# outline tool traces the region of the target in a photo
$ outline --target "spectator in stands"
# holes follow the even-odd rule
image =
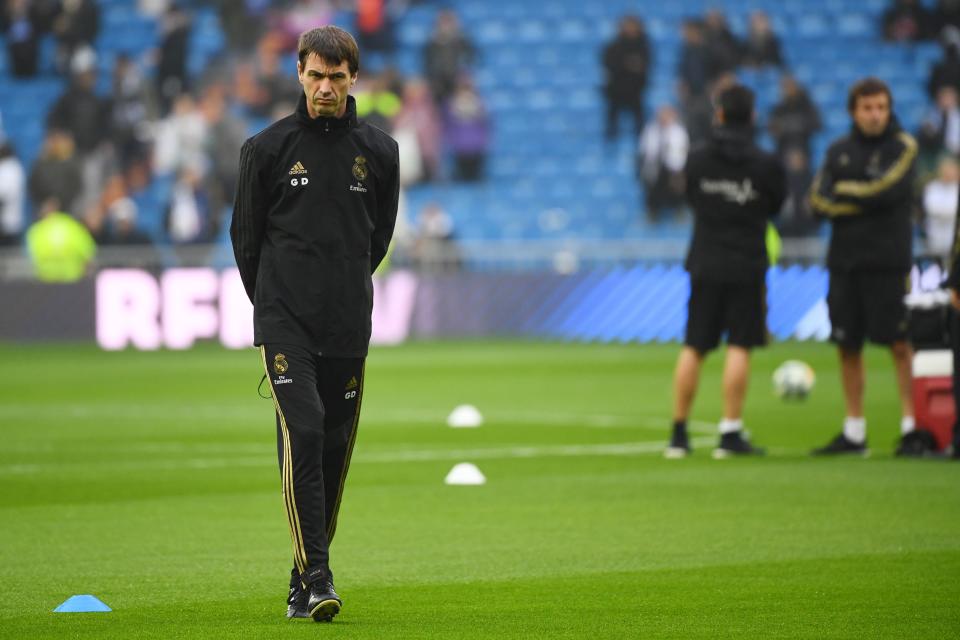
[[[71,216],[53,207],[53,201],[48,201],[39,211],[38,220],[29,227],[26,233],[27,249],[37,276],[43,282],[71,282],[81,279],[86,273],[96,253],[96,244],[86,227]]]
[[[724,74],[736,71],[741,55],[741,45],[729,28],[726,18],[723,12],[717,9],[713,9],[707,12],[704,22],[704,40],[710,60],[709,77],[712,80]]]
[[[656,119],[645,126],[639,141],[637,162],[639,177],[645,192],[646,215],[650,222],[656,222],[664,213],[677,212],[684,203],[684,169],[689,149],[689,138],[686,130],[681,123],[675,109],[670,106],[664,106],[659,109]]]
[[[387,83],[388,79],[387,75],[374,73],[360,78],[355,94],[357,116],[386,132],[391,133],[394,119],[400,113],[402,102],[399,96],[391,90]]]
[[[290,79],[287,70],[283,68],[284,44],[285,37],[278,31],[269,31],[262,36],[257,44],[257,55],[248,60],[243,60],[237,64],[234,74],[236,78],[234,92],[237,98],[251,114],[261,118],[267,118],[279,110],[289,113],[294,108],[299,94],[299,85]]]
[[[810,154],[810,141],[814,134],[821,129],[821,121],[818,109],[804,88],[792,76],[784,75],[780,81],[781,99],[772,109],[768,121],[768,131],[776,143],[781,158],[785,158],[787,153],[794,150],[801,150],[808,158]]]
[[[625,111],[632,116],[634,127],[634,135],[639,135],[644,123],[643,99],[646,88],[651,61],[649,42],[642,22],[636,15],[625,15],[620,21],[618,32],[614,39],[606,44],[602,53],[602,61],[605,77],[604,92],[607,107],[606,112],[605,133],[607,140],[612,140],[617,136],[620,113]]]
[[[112,75],[110,105],[111,122],[110,129],[117,163],[124,168],[144,160],[147,152],[147,133],[145,129],[148,119],[148,113],[143,73],[136,61],[125,53],[119,53],[116,59]]]
[[[766,66],[782,67],[784,65],[782,57],[779,39],[773,31],[770,22],[769,16],[765,12],[757,10],[750,15],[750,23],[748,33],[743,45],[741,63],[746,66],[758,68]]]
[[[474,62],[476,52],[473,44],[461,29],[457,15],[452,10],[444,9],[438,13],[434,30],[424,48],[424,69],[427,80],[430,85],[432,94],[438,105],[444,105],[456,89],[458,79]]]
[[[107,224],[102,236],[98,241],[101,246],[134,246],[141,247],[141,252],[145,247],[152,255],[152,239],[137,227],[138,207],[132,199],[125,197],[114,202],[107,211]],[[144,259],[141,255],[142,262],[151,263],[151,259]]]
[[[933,33],[934,37],[942,33],[942,29],[949,26],[960,30],[960,0],[938,0],[938,1],[932,13],[931,22],[937,32]]]
[[[85,211],[96,198],[106,179],[112,152],[109,142],[111,137],[111,110],[109,101],[96,93],[97,71],[97,56],[92,48],[85,46],[76,51],[71,62],[71,83],[54,104],[47,117],[47,126],[70,131],[76,144],[76,151],[80,161],[83,184],[78,211]]]
[[[960,196],[960,162],[957,158],[948,156],[941,159],[938,170],[937,178],[926,185],[923,194],[924,227],[928,252],[945,260],[951,255],[954,236],[954,230]]]
[[[72,76],[69,85],[53,105],[47,116],[47,127],[68,131],[75,141],[77,151],[84,160],[99,149],[110,134],[109,128],[111,111],[109,103],[96,93],[97,69],[96,53],[90,47],[77,50],[71,63]]]
[[[943,153],[955,155],[960,155],[960,102],[957,90],[952,87],[945,86],[940,88],[937,94],[935,107],[922,123],[918,136],[918,141],[926,159],[935,159]]]
[[[64,72],[68,71],[75,54],[79,50],[85,48],[93,48],[100,28],[100,12],[95,0],[61,0],[59,10],[53,21],[53,31],[57,41],[57,63],[60,70]]]
[[[76,156],[74,139],[68,131],[53,128],[48,130],[41,154],[32,167],[28,181],[28,190],[31,201],[38,210],[62,211],[69,213],[78,213],[79,200],[83,189],[83,185],[80,159]]]
[[[400,132],[410,130],[414,133],[422,165],[420,175],[423,181],[431,181],[439,178],[441,155],[441,138],[442,132],[438,115],[427,83],[419,78],[414,78],[405,84],[401,109],[394,122],[394,136],[398,136]],[[404,170],[401,162],[401,172]]]
[[[927,87],[929,96],[935,98],[940,88],[946,86],[955,88],[960,93],[960,28],[949,26],[943,29],[940,38],[944,53],[942,60],[938,61],[932,68]]]
[[[19,241],[24,230],[25,215],[24,211],[26,183],[24,169],[13,148],[0,132],[0,246],[15,244]]]
[[[395,49],[396,43],[394,35],[394,21],[389,0],[357,0],[356,32],[359,48],[366,52],[377,52],[390,53]]]
[[[14,77],[23,78],[35,76],[38,68],[39,40],[42,34],[43,26],[41,19],[36,7],[27,0],[6,0],[5,6],[0,14],[0,30],[5,36],[11,73]]]
[[[217,8],[220,21],[230,50],[237,53],[246,51],[250,43],[258,40],[267,21],[267,12],[271,0],[212,0]]]
[[[156,125],[156,132],[154,144],[154,167],[156,172],[162,174],[176,173],[187,167],[202,171],[207,162],[205,151],[208,132],[207,122],[190,94],[184,93],[177,98],[170,114]]]
[[[928,38],[930,33],[930,14],[919,0],[893,0],[893,4],[883,15],[883,35],[886,40],[898,42],[910,42],[922,40]]]
[[[98,244],[111,243],[115,231],[114,222],[117,217],[125,217],[136,218],[137,205],[128,197],[127,186],[122,174],[117,173],[110,176],[106,181],[104,187],[97,200],[87,212],[84,218],[84,222]]]
[[[419,269],[425,271],[450,271],[457,268],[460,263],[460,257],[457,250],[453,226],[453,220],[438,202],[431,202],[424,206],[417,220],[416,237],[414,241],[414,256]]]
[[[233,203],[239,170],[237,159],[247,134],[246,124],[232,113],[228,106],[228,88],[223,82],[216,82],[205,89],[201,104],[201,110],[206,122],[207,132],[204,151],[207,157],[208,167],[206,184],[210,202],[210,208],[213,228],[219,228],[222,216],[226,208]]]
[[[700,21],[690,19],[684,21],[682,28],[682,45],[677,69],[678,85],[678,93],[685,112],[688,103],[707,93],[712,72],[709,53],[704,41],[703,26]]]
[[[160,23],[160,39],[159,56],[156,72],[156,84],[161,114],[165,115],[177,97],[182,93],[190,89],[187,68],[188,43],[192,26],[192,17],[175,3],[169,6]]]
[[[171,242],[177,245],[200,243],[210,239],[214,235],[210,227],[211,221],[208,198],[203,186],[200,171],[186,166],[179,173],[171,194],[170,203],[165,216],[165,226]]]
[[[460,79],[454,92],[447,103],[444,112],[444,140],[453,157],[454,167],[453,176],[455,180],[472,182],[483,179],[490,134],[488,113],[469,76],[464,75]]]

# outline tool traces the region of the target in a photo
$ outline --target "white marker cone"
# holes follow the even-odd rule
[[[448,426],[454,428],[474,428],[483,425],[483,416],[475,406],[466,404],[456,406],[448,417],[447,422]]]
[[[468,462],[463,462],[455,465],[447,475],[444,481],[446,485],[453,485],[474,486],[486,484],[486,478],[476,465]]]

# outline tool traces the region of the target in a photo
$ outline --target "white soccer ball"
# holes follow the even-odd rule
[[[781,364],[773,373],[773,383],[775,392],[778,397],[788,400],[801,400],[806,398],[813,389],[815,382],[815,374],[812,368],[804,362],[796,360],[790,360]]]

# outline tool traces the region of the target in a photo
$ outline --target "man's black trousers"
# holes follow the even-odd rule
[[[284,504],[293,545],[294,561],[291,584],[298,578],[305,585],[329,576],[329,545],[335,533],[337,517],[358,425],[363,390],[364,358],[324,358],[302,347],[270,343],[260,347],[263,364],[272,391],[277,417],[277,438]]]

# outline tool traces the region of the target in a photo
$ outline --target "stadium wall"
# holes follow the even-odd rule
[[[374,344],[396,344],[409,339],[497,337],[610,342],[668,342],[682,339],[689,286],[687,275],[678,264],[594,269],[568,275],[545,273],[475,273],[421,274],[400,270],[375,279]],[[217,341],[229,348],[244,348],[252,343],[252,310],[235,269],[169,269],[158,274],[136,269],[103,270],[92,279],[69,285],[48,285],[30,282],[0,282],[0,295],[9,302],[0,309],[0,340],[16,342],[95,340],[103,349],[186,349],[201,341]],[[768,274],[768,325],[774,339],[824,340],[830,334],[825,302],[827,275],[821,267],[773,267]]]

